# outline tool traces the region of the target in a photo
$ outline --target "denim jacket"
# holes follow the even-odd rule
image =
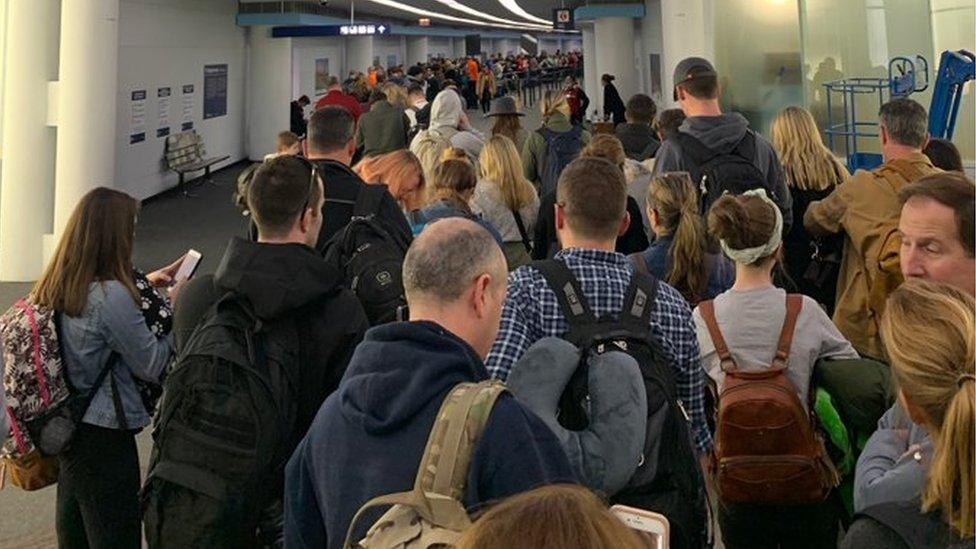
[[[75,388],[81,392],[89,391],[102,368],[106,365],[113,351],[120,355],[111,375],[115,378],[128,429],[144,428],[151,421],[133,380],[134,376],[154,383],[171,360],[173,349],[171,337],[159,339],[150,331],[139,308],[127,288],[117,280],[91,283],[85,309],[80,317],[61,316],[60,331],[62,349],[68,377]],[[112,396],[110,379],[105,378],[83,419],[84,423],[102,427],[119,429],[123,426],[118,420]]]

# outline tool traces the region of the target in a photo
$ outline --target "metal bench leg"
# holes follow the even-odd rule
[[[185,180],[185,174],[181,172],[179,175],[179,185],[182,190],[182,194],[184,197],[191,198],[197,196],[190,192],[189,189],[188,184]]]
[[[205,181],[211,185],[215,187],[220,187],[221,185],[212,179],[211,175],[210,166],[205,167]]]

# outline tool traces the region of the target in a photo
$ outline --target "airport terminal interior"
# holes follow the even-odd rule
[[[693,548],[973,547],[976,534],[976,253],[974,249],[976,152],[976,0],[0,0],[0,313],[0,526],[0,549],[71,548]]]

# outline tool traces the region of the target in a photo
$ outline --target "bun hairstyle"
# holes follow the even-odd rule
[[[758,196],[748,195],[724,195],[713,203],[708,214],[708,229],[711,234],[733,250],[742,250],[762,246],[770,241],[776,228],[776,214],[775,207]],[[749,264],[758,266],[772,256],[764,256]]]
[[[610,83],[614,81],[615,80],[615,76],[611,74],[606,74],[606,73],[602,75],[601,79],[603,82]]]
[[[976,461],[976,423],[974,419],[976,400],[976,342],[973,335],[976,330],[973,296],[952,286],[916,279],[909,279],[891,294],[880,324],[881,336],[891,363],[893,376],[907,399],[925,413],[929,430],[935,442],[934,458],[922,494],[922,510],[926,512],[936,509],[940,510],[943,518],[964,538],[971,538],[976,532],[976,473],[973,466]]]

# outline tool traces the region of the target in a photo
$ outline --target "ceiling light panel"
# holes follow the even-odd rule
[[[483,21],[454,16],[447,14],[419,8],[393,0],[362,0],[364,1],[407,12],[422,16],[440,19],[465,24],[482,26],[488,24]],[[509,24],[505,23],[495,23],[490,26],[505,28],[539,30],[551,30],[551,26],[545,27],[541,25],[526,23]]]
[[[548,20],[534,16],[526,11],[518,4],[516,0],[498,0],[500,4],[514,14],[527,20],[545,24],[552,26],[552,22]]]

